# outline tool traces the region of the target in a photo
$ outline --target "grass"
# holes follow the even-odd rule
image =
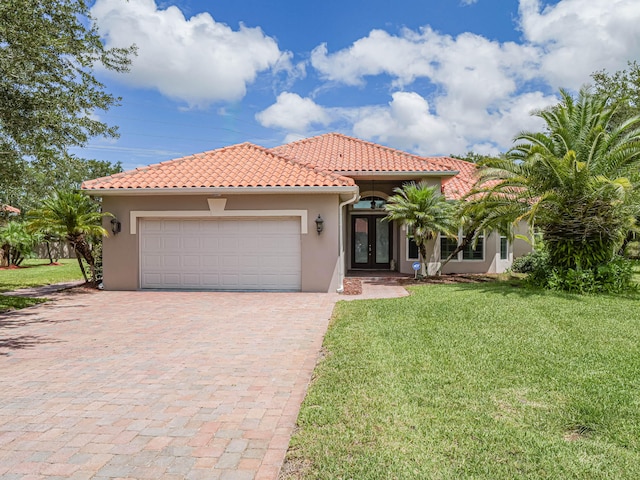
[[[16,310],[32,306],[47,301],[43,298],[35,298],[12,296],[4,296],[0,295],[0,313],[12,310]]]
[[[28,259],[23,262],[23,268],[0,270],[0,292],[5,292],[23,288],[40,286],[83,279],[81,272],[75,259],[67,259],[59,260],[60,265],[50,265],[48,260],[36,259]],[[10,296],[4,296],[0,295],[0,313],[5,311],[24,308],[46,301],[45,299]]]
[[[28,259],[23,262],[22,268],[5,270],[0,270],[0,292],[5,292],[23,288],[33,287],[78,280],[82,280],[83,278],[76,259],[65,259],[59,260],[60,265],[50,265],[48,260],[44,259]]]
[[[640,478],[640,296],[578,296],[519,288],[503,283],[477,285],[431,285],[412,288],[412,296],[400,299],[338,303],[325,343],[326,357],[320,362],[298,418],[299,431],[293,436],[283,473],[284,478],[335,479],[488,478],[492,479],[605,478]]]

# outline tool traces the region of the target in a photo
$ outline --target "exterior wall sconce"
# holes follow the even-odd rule
[[[324,225],[324,221],[321,216],[319,213],[315,221],[318,235],[323,231]]]
[[[111,229],[114,235],[115,235],[121,232],[121,222],[116,219],[118,218],[112,218],[110,222],[111,224]]]

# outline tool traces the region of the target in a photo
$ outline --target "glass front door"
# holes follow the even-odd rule
[[[386,269],[390,267],[391,253],[391,223],[384,220],[384,215],[353,215],[351,223],[352,241],[352,256],[351,267],[362,269]]]

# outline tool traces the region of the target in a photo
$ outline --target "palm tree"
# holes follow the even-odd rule
[[[506,221],[514,225],[523,219],[540,231],[552,266],[562,269],[592,269],[605,264],[612,259],[630,230],[634,227],[639,208],[638,171],[640,164],[640,117],[634,117],[620,123],[613,122],[617,104],[610,105],[607,97],[582,89],[576,99],[562,89],[560,104],[534,114],[546,122],[546,132],[522,132],[516,138],[516,144],[504,158],[483,161],[478,183],[468,198],[466,211],[480,219],[482,228],[491,228]]]
[[[97,282],[95,261],[90,242],[91,237],[101,237],[109,234],[102,226],[102,218],[112,214],[100,212],[98,204],[82,192],[74,191],[56,191],[54,195],[44,201],[41,208],[33,210],[28,213],[30,228],[35,231],[43,231],[66,239],[74,250],[76,254],[80,268],[86,281],[90,282],[81,260],[85,259],[90,269],[91,275],[91,282]]]
[[[450,237],[456,237],[457,231],[457,223],[455,219],[455,206],[446,200],[437,188],[429,186],[427,182],[423,181],[417,184],[413,182],[405,184],[402,188],[394,189],[395,194],[388,199],[385,209],[387,213],[386,220],[391,221],[396,221],[408,227],[411,237],[416,244],[424,270],[427,257],[427,242],[437,237],[439,231]]]
[[[33,248],[39,239],[39,236],[31,233],[27,230],[25,222],[13,220],[0,228],[0,248],[2,251],[2,255],[0,255],[0,260],[6,261],[6,265],[12,265],[19,266],[28,255],[32,252]]]

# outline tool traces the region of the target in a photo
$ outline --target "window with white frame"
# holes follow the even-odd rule
[[[500,239],[500,259],[503,260],[507,260],[508,258],[508,240],[506,236],[501,236]]]
[[[441,234],[440,239],[440,256],[441,260],[446,260],[454,252],[458,245],[457,239],[447,237]],[[454,260],[458,260],[454,256]]]
[[[463,260],[484,260],[484,236],[483,234],[478,237],[475,247],[470,243],[463,249],[462,254]],[[463,238],[462,233],[460,238]]]
[[[468,245],[451,260],[458,260],[456,261],[467,260],[479,261],[484,260],[484,234],[480,234],[474,247],[470,244]],[[440,235],[440,256],[441,260],[446,260],[455,250],[459,244],[455,238],[449,238],[443,235]],[[461,242],[465,235],[462,229],[460,229],[458,237]]]
[[[419,252],[418,247],[416,243],[412,237],[413,233],[413,228],[410,226],[406,226],[406,236],[407,244],[406,242],[407,250],[407,260],[419,260]]]

